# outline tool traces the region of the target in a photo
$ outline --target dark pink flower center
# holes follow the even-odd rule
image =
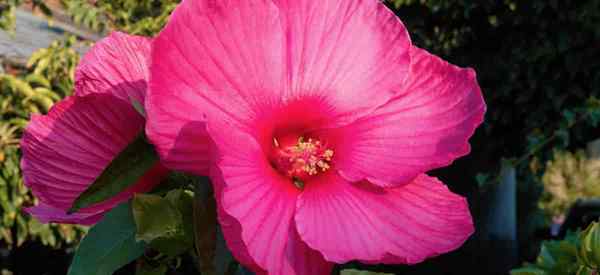
[[[316,139],[300,137],[294,142],[283,142],[275,138],[273,139],[274,153],[272,157],[272,162],[275,168],[283,175],[292,179],[297,187],[302,189],[306,180],[315,175],[325,172],[331,168],[331,162],[335,151],[328,148],[320,141]]]

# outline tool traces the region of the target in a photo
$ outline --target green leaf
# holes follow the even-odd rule
[[[136,239],[148,242],[150,246],[162,253],[172,256],[176,256],[190,249],[193,245],[192,203],[192,193],[180,189],[169,192],[165,198],[157,195],[143,194],[137,194],[133,200],[133,212],[137,230]]]
[[[589,225],[587,229],[581,233],[580,238],[580,244],[578,258],[582,263],[588,267],[595,269],[600,269],[600,223],[594,222]]]
[[[150,169],[158,162],[158,157],[153,146],[146,141],[143,134],[141,134],[123,150],[116,157],[93,183],[75,200],[69,212],[72,213],[76,212],[82,208],[101,202],[115,196],[130,186],[134,184]]]
[[[133,213],[137,230],[136,237],[139,240],[150,242],[162,236],[175,232],[180,229],[177,228],[182,219],[180,213],[171,205],[169,201],[157,195],[147,194],[136,194],[133,200]]]
[[[121,204],[106,214],[104,218],[91,229],[81,243],[75,254],[73,261],[68,271],[68,275],[110,275],[121,267],[136,259],[144,253],[146,245],[135,240],[135,232],[136,230],[131,211],[131,205],[129,202]]]
[[[30,74],[25,77],[25,80],[31,84],[36,84],[36,85],[48,88],[52,86],[51,85],[50,81],[43,76],[38,74]]]

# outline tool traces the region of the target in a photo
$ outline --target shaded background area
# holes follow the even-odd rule
[[[504,0],[492,1],[390,0],[385,2],[405,23],[415,44],[455,64],[475,68],[488,108],[485,121],[471,140],[472,152],[449,167],[434,172],[456,192],[468,197],[478,231],[461,249],[414,266],[366,266],[353,262],[345,266],[399,274],[463,274],[474,271],[483,274],[507,274],[508,270],[525,261],[533,261],[538,254],[541,240],[561,237],[551,233],[551,226],[560,227],[576,199],[599,197],[598,155],[592,142],[600,137],[600,102],[597,97],[600,89],[600,0],[562,1],[535,0],[529,1]],[[133,34],[153,35],[164,25],[177,0],[125,0],[107,1],[64,0],[60,1],[0,1],[0,23],[7,31],[0,31],[0,56],[4,73],[0,77],[0,218],[0,269],[12,270],[16,274],[65,274],[73,248],[86,229],[61,225],[40,225],[19,210],[23,207],[35,202],[23,187],[18,168],[18,139],[30,113],[45,113],[54,102],[71,93],[73,72],[79,57],[90,42],[111,30],[122,30]],[[582,216],[567,225],[573,230],[591,220]],[[44,14],[53,14],[54,24],[49,26]],[[37,56],[29,57],[39,48],[45,49]],[[18,3],[25,5],[9,14]],[[6,20],[14,13],[16,20]]]

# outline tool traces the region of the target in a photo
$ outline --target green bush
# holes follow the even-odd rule
[[[179,1],[174,0],[99,0],[92,3],[87,0],[63,0],[63,3],[75,22],[99,32],[105,32],[111,30],[120,30],[131,34],[146,35],[153,35],[159,32],[166,23],[170,14]]]
[[[16,15],[15,17],[16,8],[24,2],[23,0],[0,0],[0,29],[8,32],[14,35],[14,31],[16,23]],[[43,0],[32,0],[28,2],[33,6],[34,9],[38,9],[47,16],[51,16],[51,11],[46,5]]]

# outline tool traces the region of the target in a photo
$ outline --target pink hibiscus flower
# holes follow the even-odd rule
[[[150,191],[167,173],[166,168],[158,164],[144,175],[138,182],[111,199],[83,209],[73,214],[65,214],[74,201],[102,172],[121,151],[143,131],[145,120],[134,108],[131,101],[144,102],[148,77],[147,62],[149,58],[151,40],[143,37],[130,36],[122,33],[115,33],[97,43],[82,59],[76,73],[74,96],[68,97],[54,106],[47,115],[33,115],[21,141],[23,155],[21,163],[25,184],[31,189],[40,204],[25,210],[43,222],[74,223],[88,225],[93,224],[102,218],[103,214],[119,203],[132,197],[134,193]]]
[[[238,260],[259,274],[328,274],[334,264],[357,260],[367,263],[412,264],[458,248],[474,231],[466,199],[452,193],[438,180],[423,173],[448,164],[471,151],[467,140],[483,120],[485,105],[473,70],[459,68],[413,46],[402,22],[379,1],[373,0],[269,0],[235,1],[184,0],[175,11],[166,27],[153,42],[150,88],[146,106],[148,113],[147,133],[169,168],[204,174],[211,155],[214,161],[210,172],[218,202],[219,218],[228,245]]]

